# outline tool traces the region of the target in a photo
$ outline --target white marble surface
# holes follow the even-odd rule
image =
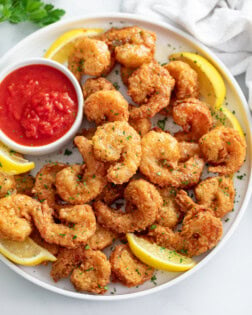
[[[143,314],[150,315],[154,313],[178,315],[210,315],[214,314],[243,315],[252,314],[252,305],[251,292],[252,274],[251,270],[252,262],[252,248],[251,244],[252,236],[252,208],[251,203],[238,228],[223,249],[203,268],[191,277],[180,284],[156,294],[142,298],[119,302],[93,302],[71,299],[44,290],[25,280],[7,268],[4,264],[0,263],[0,314],[5,315],[19,314],[32,315],[56,314],[64,315],[93,314],[97,315],[118,314]],[[115,12],[120,10],[120,0],[96,0],[92,1],[82,0],[56,0],[51,2],[66,9],[67,13],[65,18],[81,15],[88,13]],[[0,57],[20,40],[36,29],[28,23],[17,26],[6,23],[0,25]],[[243,75],[237,79],[246,95]]]

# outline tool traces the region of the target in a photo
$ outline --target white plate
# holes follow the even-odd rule
[[[238,224],[247,206],[249,200],[251,188],[251,158],[252,154],[251,129],[250,123],[248,118],[250,114],[244,97],[238,85],[226,67],[206,48],[190,36],[175,28],[163,23],[153,23],[144,18],[133,15],[121,14],[116,14],[93,16],[86,16],[77,20],[62,21],[42,29],[32,34],[22,41],[1,58],[0,65],[0,72],[8,65],[27,58],[42,56],[45,51],[56,38],[63,33],[71,29],[83,27],[92,28],[100,27],[106,29],[112,26],[122,27],[128,25],[137,25],[156,32],[157,36],[157,52],[156,57],[159,62],[166,62],[168,55],[175,52],[184,50],[197,52],[209,59],[219,70],[224,78],[227,89],[227,107],[231,110],[236,110],[236,115],[241,124],[246,135],[247,144],[248,144],[246,161],[240,171],[240,174],[246,174],[243,180],[238,180],[235,175],[235,186],[237,193],[234,211],[227,215],[229,222],[223,222],[224,228],[224,234],[219,244],[210,252],[197,258],[198,264],[191,270],[184,273],[171,273],[159,271],[156,273],[157,279],[155,284],[150,281],[136,288],[128,288],[118,284],[110,283],[108,292],[104,296],[100,296],[76,292],[68,280],[63,280],[55,284],[49,276],[50,266],[26,267],[16,265],[0,255],[0,259],[13,270],[25,278],[38,285],[47,289],[64,295],[82,299],[97,300],[117,300],[137,297],[156,292],[163,289],[170,287],[181,281],[198,270],[211,259],[229,238]],[[32,157],[37,166],[36,171],[46,162],[51,161],[80,162],[81,160],[77,151],[70,143],[67,147],[74,151],[72,155],[68,156],[64,156],[61,152],[57,152],[48,156],[38,158]],[[113,82],[116,81],[121,85],[119,76],[115,74],[109,77]],[[169,130],[171,125],[167,124]]]

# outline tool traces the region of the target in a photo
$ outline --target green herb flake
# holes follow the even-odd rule
[[[64,154],[66,156],[70,156],[72,153],[72,151],[68,149],[65,149]]]

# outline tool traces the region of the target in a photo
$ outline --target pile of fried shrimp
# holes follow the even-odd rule
[[[0,238],[22,242],[29,237],[57,257],[51,268],[51,276],[55,282],[68,277],[76,290],[102,294],[107,291],[110,280],[130,287],[139,285],[152,278],[154,269],[146,265],[133,255],[125,239],[126,233],[133,232],[159,245],[189,257],[201,255],[217,245],[223,234],[222,218],[233,209],[235,194],[232,175],[239,170],[245,160],[246,150],[245,140],[236,130],[223,126],[216,127],[208,105],[200,100],[198,75],[189,65],[181,61],[172,61],[162,66],[154,58],[156,39],[155,33],[135,26],[118,29],[112,28],[97,37],[85,38],[78,42],[68,61],[69,68],[82,85],[85,117],[88,121],[94,123],[96,127],[84,130],[72,139],[83,159],[83,164],[48,163],[39,170],[35,178],[28,174],[16,176],[0,174]],[[133,103],[131,105],[106,77],[119,62],[121,69],[121,78]],[[159,128],[152,128],[151,119],[158,113],[171,118],[181,129],[174,134]],[[119,239],[122,244],[116,245],[109,258],[101,251]],[[200,180],[205,165],[215,176]],[[193,190],[195,198],[188,196],[187,189]]]

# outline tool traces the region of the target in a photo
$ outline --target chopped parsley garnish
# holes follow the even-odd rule
[[[165,125],[167,118],[162,119],[164,120],[158,120],[157,124],[159,128],[161,128],[163,131],[165,129]]]
[[[68,149],[65,149],[64,154],[66,156],[70,156],[72,153],[72,151]]]

